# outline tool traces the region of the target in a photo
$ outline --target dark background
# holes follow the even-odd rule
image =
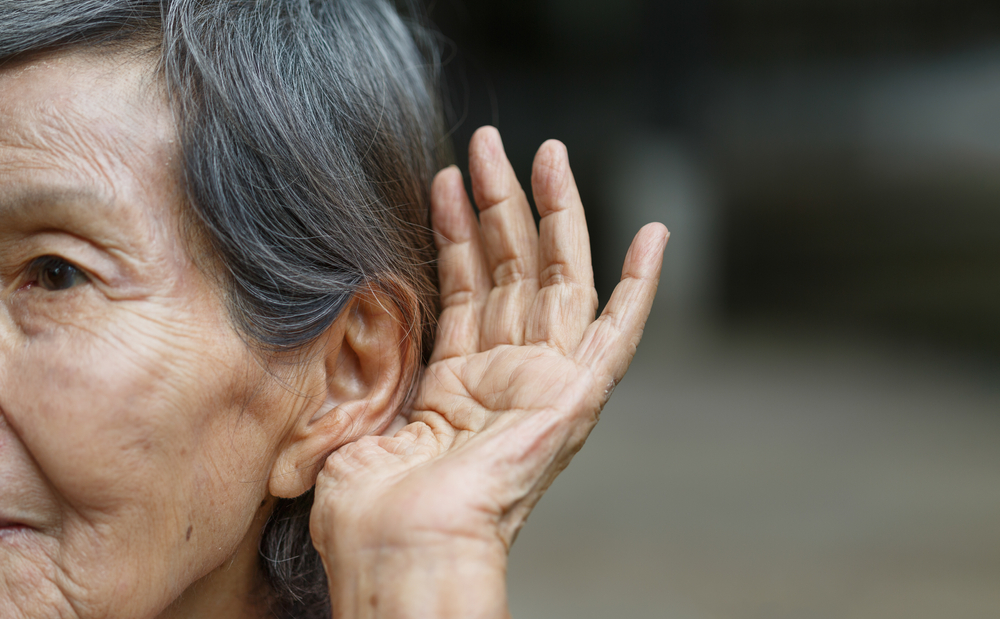
[[[1000,2],[895,0],[436,0],[430,13],[446,39],[454,135],[461,162],[470,134],[483,123],[498,125],[518,175],[527,182],[534,150],[548,137],[565,141],[588,213],[599,293],[606,301],[632,235],[647,221],[660,220],[672,230],[658,299],[635,361],[585,448],[539,504],[511,553],[510,602],[516,618],[842,619],[997,619],[1000,607]]]
[[[802,328],[861,330],[911,343],[995,355],[1000,351],[1000,4],[994,1],[848,0],[686,0],[438,0],[431,7],[432,18],[450,42],[447,65],[457,149],[463,162],[468,137],[480,124],[498,124],[517,172],[527,179],[534,150],[545,138],[556,137],[567,143],[590,219],[600,291],[604,299],[614,282],[628,236],[646,219],[661,219],[673,231],[672,245],[685,263],[666,297],[720,326],[791,322]]]

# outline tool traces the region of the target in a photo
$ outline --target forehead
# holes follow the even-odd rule
[[[177,177],[173,164],[174,138],[168,110],[152,68],[152,63],[122,55],[70,52],[37,57],[0,68],[0,183],[3,187],[0,207],[21,195],[82,193],[99,198],[91,201],[118,210],[174,194]]]

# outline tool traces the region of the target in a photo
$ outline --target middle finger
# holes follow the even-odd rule
[[[499,134],[495,128],[485,126],[476,132],[470,144],[470,171],[476,204],[480,210],[480,221],[483,245],[494,286],[490,292],[485,308],[481,325],[481,351],[503,344],[520,345],[524,343],[525,316],[538,290],[538,235],[528,201],[504,152]]]

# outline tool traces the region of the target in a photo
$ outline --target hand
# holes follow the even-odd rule
[[[529,205],[505,155],[497,130],[483,127],[470,144],[470,166],[475,200],[481,211],[478,224],[456,167],[439,172],[432,187],[432,219],[438,248],[442,310],[435,349],[416,392],[407,425],[390,436],[370,436],[341,448],[329,458],[317,481],[311,529],[330,578],[336,616],[504,616],[506,553],[533,506],[586,440],[602,408],[631,361],[655,295],[667,232],[661,224],[646,225],[637,235],[626,258],[622,278],[600,318],[593,320],[597,305],[585,216],[563,145],[546,141],[536,155],[531,183],[541,220],[537,232]]]

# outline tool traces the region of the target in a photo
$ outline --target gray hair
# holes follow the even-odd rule
[[[426,359],[436,314],[435,256],[429,225],[429,188],[433,173],[451,156],[443,136],[436,43],[413,0],[244,0],[0,0],[0,63],[21,55],[70,48],[143,48],[156,52],[180,136],[192,224],[208,243],[219,265],[232,321],[244,338],[262,353],[301,350],[327,330],[360,286],[374,286],[391,299],[410,330],[412,360]],[[264,532],[260,547],[271,609],[277,617],[330,617],[326,577],[307,530],[312,492],[293,500],[280,500]]]

